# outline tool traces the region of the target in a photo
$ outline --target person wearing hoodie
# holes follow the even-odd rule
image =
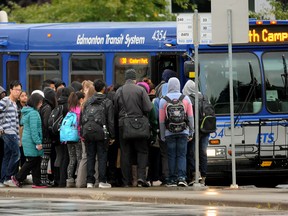
[[[45,97],[42,105],[39,112],[41,117],[42,125],[43,142],[42,144],[44,152],[44,153],[41,164],[41,180],[43,184],[47,184],[50,185],[51,183],[48,177],[47,171],[49,159],[50,159],[52,147],[52,136],[48,129],[48,120],[50,115],[52,111],[56,106],[57,104],[56,95],[55,91],[51,88],[49,87],[45,87],[43,91],[44,91],[44,95]]]
[[[182,101],[186,115],[188,120],[186,129],[180,132],[172,132],[167,129],[165,125],[167,117],[166,108],[168,103],[164,97],[160,101],[159,112],[159,116],[160,134],[161,140],[166,142],[168,155],[169,179],[168,183],[166,184],[168,187],[175,186],[188,186],[186,182],[186,162],[187,144],[188,140],[192,140],[193,135],[194,131],[194,124],[192,104],[188,96],[185,96]],[[180,85],[180,81],[174,77],[169,79],[168,84],[168,92],[166,96],[170,98],[170,100],[177,99],[181,98]]]
[[[82,91],[83,88],[82,83],[81,83],[78,81],[73,81],[70,86],[73,88],[75,92]]]
[[[166,95],[167,93],[167,87],[169,79],[173,77],[177,77],[177,73],[176,72],[168,68],[164,70],[162,74],[162,80],[155,88],[155,97],[153,101],[153,104],[155,108],[157,120],[159,121],[159,105],[160,99]],[[161,157],[162,175],[161,180],[163,185],[165,185],[168,181],[169,177],[168,158],[167,151],[167,147],[166,143],[162,142],[160,138],[159,141],[159,142]]]
[[[201,185],[205,186],[205,182],[207,173],[207,150],[209,139],[209,133],[204,134],[204,133],[199,132],[199,166],[201,177],[200,181],[199,182]],[[189,182],[188,186],[192,186],[195,182],[195,135],[193,139],[194,140],[192,140],[188,142],[187,153],[187,174]],[[196,91],[195,84],[192,80],[188,80],[185,85],[183,89],[183,94],[189,96],[191,101],[193,105],[193,113],[195,113],[195,99]],[[201,94],[201,92],[198,92],[199,102],[204,96],[207,101],[208,101],[208,97],[204,95]],[[201,110],[201,104],[200,103],[197,110]],[[199,127],[200,129],[200,124]]]
[[[28,101],[26,106],[21,110],[22,116],[20,123],[23,127],[22,141],[24,153],[26,158],[26,160],[20,171],[15,175],[10,178],[15,186],[20,187],[22,183],[28,174],[32,171],[32,177],[33,183],[32,188],[43,188],[48,187],[41,183],[41,162],[43,154],[42,138],[42,124],[40,115],[38,111],[42,105],[43,101],[43,97],[40,94],[36,93],[31,95]]]
[[[55,137],[54,135],[52,142],[52,143],[55,147],[56,155],[54,166],[55,175],[54,176],[54,183],[60,187],[66,187],[67,171],[68,166],[69,162],[69,155],[67,145],[63,144],[60,144],[60,138],[59,136]],[[58,101],[57,99],[58,106],[63,106],[63,117],[65,117],[69,110],[68,109],[68,98],[73,90],[73,88],[69,87],[66,87],[58,89],[56,95],[58,94]]]
[[[111,184],[107,183],[107,177],[106,173],[107,167],[107,153],[109,144],[113,144],[115,136],[114,121],[114,115],[113,102],[105,95],[106,86],[105,82],[99,79],[95,80],[93,84],[96,92],[92,97],[88,99],[84,106],[82,114],[81,124],[85,141],[85,145],[87,153],[87,188],[93,188],[95,183],[95,159],[97,154],[98,160],[99,184],[99,188],[111,188]],[[89,113],[94,109],[95,111],[97,108],[102,107],[104,108],[104,112],[96,112],[94,118],[98,120],[99,119],[103,119],[99,124],[95,125],[96,132],[98,137],[92,136],[93,137],[85,136],[85,125],[89,125],[89,121],[90,117]],[[104,131],[104,137],[100,138],[100,134],[103,134]],[[107,131],[109,135],[105,138]],[[88,121],[84,122],[87,117]]]

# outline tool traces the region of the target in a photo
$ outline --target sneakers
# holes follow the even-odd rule
[[[34,184],[33,183],[32,188],[47,188],[48,186],[44,184],[40,183],[41,184],[36,184],[38,185]]]
[[[19,182],[16,178],[15,176],[11,176],[11,180],[14,185],[18,187],[20,187],[21,186]]]
[[[179,180],[177,185],[180,187],[187,187],[188,185],[186,181],[184,180]]]
[[[202,177],[202,179],[198,182],[203,186],[207,185],[205,183],[206,177]]]
[[[87,183],[87,188],[94,188],[94,187],[93,183]]]
[[[111,184],[110,184],[106,182],[100,182],[99,184],[99,188],[111,188]]]
[[[7,186],[5,185],[4,184],[0,182],[0,188],[5,188]]]
[[[169,181],[166,183],[166,187],[177,187],[177,183],[174,181]]]
[[[142,180],[143,179],[138,179],[137,182],[137,186],[140,187],[150,187],[151,186],[150,182]]]
[[[13,180],[7,180],[9,181],[4,181],[4,183],[3,184],[7,187],[18,187],[11,181]]]

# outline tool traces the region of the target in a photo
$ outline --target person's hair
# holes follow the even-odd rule
[[[51,84],[54,84],[55,86],[55,82],[53,80],[49,79],[45,80],[44,80],[42,84],[42,89],[43,91],[46,87],[50,87]]]
[[[13,89],[15,87],[20,85],[22,89],[22,85],[19,80],[14,80],[12,81],[11,81],[9,85],[9,89]]]
[[[78,98],[78,100],[83,99],[85,98],[85,94],[83,92],[79,91],[77,91],[76,94]]]
[[[96,92],[100,92],[106,85],[106,83],[102,80],[99,79],[95,80],[93,84]]]
[[[71,93],[68,98],[68,109],[71,110],[72,108],[76,108],[77,106],[78,104],[79,106],[79,102],[77,94],[75,92],[71,92]]]
[[[33,93],[35,94],[32,94],[29,98],[27,102],[27,105],[35,109],[37,109],[38,104],[42,101],[43,101],[43,97],[39,94],[37,93]]]

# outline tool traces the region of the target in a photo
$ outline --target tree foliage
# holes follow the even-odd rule
[[[166,0],[152,0],[148,1],[136,0],[112,0],[108,1],[104,0],[52,0],[51,3],[37,4],[33,4],[26,7],[21,7],[15,3],[10,2],[9,7],[4,8],[7,12],[9,17],[9,21],[20,23],[38,23],[61,22],[83,22],[106,21],[152,21],[173,20],[176,18],[169,13]]]

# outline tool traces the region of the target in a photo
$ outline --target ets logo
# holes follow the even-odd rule
[[[258,135],[256,138],[256,143],[258,144],[259,142],[259,138],[260,140],[260,142],[263,143],[267,143],[269,144],[274,142],[274,133],[261,133],[259,137]]]

